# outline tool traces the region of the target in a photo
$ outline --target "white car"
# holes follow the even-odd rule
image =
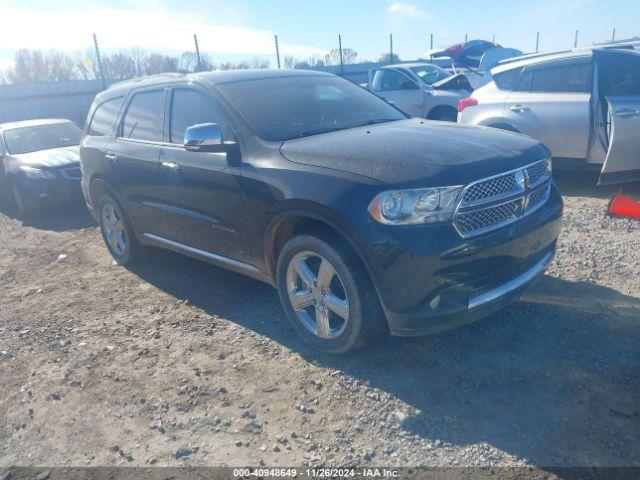
[[[375,94],[411,116],[429,119],[455,122],[457,118],[457,108],[459,100],[468,96],[473,89],[464,76],[454,76],[437,65],[426,63],[409,63],[385,66],[370,73],[369,89]]]
[[[600,183],[620,183],[640,180],[640,51],[623,48],[589,48],[551,54],[525,56],[509,60],[491,70],[493,80],[474,91],[471,97],[461,100],[458,109],[458,123],[494,127],[526,134],[545,144],[551,151],[556,168],[588,168],[601,170]]]

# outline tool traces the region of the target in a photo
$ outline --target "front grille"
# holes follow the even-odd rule
[[[464,190],[454,216],[454,224],[459,233],[464,237],[470,237],[480,235],[507,225],[532,212],[548,200],[550,192],[550,174],[546,159],[530,165],[498,175],[477,181],[467,186]]]
[[[520,189],[516,181],[515,173],[510,173],[479,183],[471,185],[465,192],[463,199],[463,203],[469,205],[481,200],[493,197],[497,197],[514,193]]]
[[[60,171],[63,177],[67,178],[68,179],[81,179],[82,175],[80,167],[73,167],[71,168],[63,169]]]
[[[522,209],[522,205],[523,199],[518,199],[506,203],[476,211],[456,215],[456,224],[460,232],[465,236],[476,235],[497,228],[510,222],[518,218],[518,214]]]
[[[531,186],[533,186],[541,182],[541,180],[548,179],[550,173],[548,167],[546,160],[545,162],[537,162],[531,166],[526,169],[528,179]]]

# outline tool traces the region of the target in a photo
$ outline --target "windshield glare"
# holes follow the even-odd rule
[[[9,154],[20,154],[49,149],[62,147],[79,145],[82,132],[78,126],[70,122],[66,123],[47,124],[16,128],[4,131],[4,137],[6,146]]]
[[[433,85],[432,84],[449,77],[451,74],[445,70],[435,65],[425,65],[418,67],[412,67],[411,70],[424,82],[429,85]]]
[[[325,76],[299,76],[234,82],[218,85],[219,89],[259,137],[268,141],[281,141],[377,123],[405,119],[405,115],[376,96],[349,81],[337,77]]]

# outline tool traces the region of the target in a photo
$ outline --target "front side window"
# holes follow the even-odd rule
[[[96,108],[88,128],[87,134],[93,136],[104,136],[110,134],[115,123],[117,115],[124,99],[124,97],[118,97],[106,101],[102,103]]]
[[[9,154],[20,154],[56,148],[79,145],[82,133],[82,130],[74,123],[69,122],[67,123],[59,123],[21,127],[3,131],[7,150]]]
[[[605,95],[621,96],[634,95],[640,95],[640,56],[633,54],[616,54],[599,60],[599,73],[601,80],[601,89]]]
[[[378,72],[374,81],[373,89],[376,91],[389,91],[406,90],[417,89],[419,88],[414,81],[411,80],[406,76],[395,70],[383,69]]]
[[[232,82],[218,85],[219,90],[259,137],[269,141],[282,141],[344,129],[384,122],[405,119],[405,115],[375,95],[347,80],[338,77],[319,75],[308,75]]]
[[[170,142],[176,144],[183,144],[185,131],[188,127],[199,124],[208,123],[215,123],[219,124],[224,128],[225,121],[223,119],[223,115],[220,109],[213,99],[198,91],[190,89],[174,89],[172,95],[170,121]]]
[[[591,63],[572,63],[562,65],[534,68],[526,72],[523,79],[520,90],[535,92],[560,93],[587,93],[591,91]]]
[[[165,96],[164,90],[154,90],[141,92],[134,95],[130,103],[124,118],[122,132],[122,137],[139,140],[150,141],[163,141],[163,135],[164,100]]]

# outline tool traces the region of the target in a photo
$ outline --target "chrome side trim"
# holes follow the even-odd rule
[[[477,296],[469,299],[468,308],[470,310],[497,299],[511,292],[528,283],[544,271],[553,258],[554,254],[555,253],[551,252],[547,254],[531,268],[519,276],[500,286],[494,289]]]
[[[193,247],[149,233],[143,233],[142,236],[161,246],[188,254],[200,257],[206,260],[225,265],[237,269],[242,270],[256,274],[263,274],[260,270],[253,265],[209,252]]]

